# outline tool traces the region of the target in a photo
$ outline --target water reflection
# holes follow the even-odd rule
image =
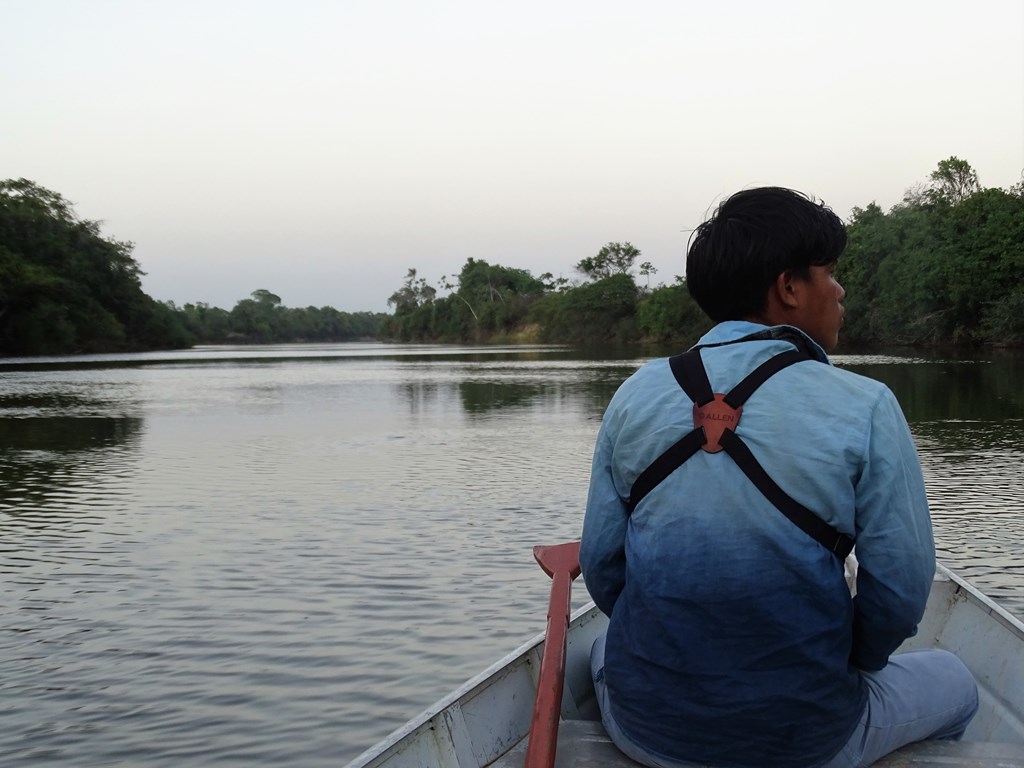
[[[471,416],[492,415],[499,411],[529,408],[549,408],[553,405],[583,411],[591,417],[600,418],[617,388],[642,363],[634,361],[548,361],[532,366],[524,361],[503,358],[469,365],[445,366],[436,362],[417,364],[396,388],[413,413],[432,407],[443,407],[450,402],[456,402],[461,412]]]
[[[9,456],[11,452],[25,451],[32,452],[51,452],[55,454],[71,454],[120,446],[137,437],[143,426],[142,418],[126,417],[84,417],[51,416],[20,418],[0,417],[0,452]],[[54,407],[53,398],[46,398],[49,407]],[[66,460],[69,456],[62,456],[60,460]]]
[[[508,383],[492,381],[470,381],[461,382],[458,387],[462,407],[470,414],[479,413],[505,408],[524,407],[544,396],[546,388],[549,392],[552,387],[545,387],[539,384]]]
[[[852,370],[883,382],[894,391],[910,423],[921,423],[954,419],[964,419],[999,422],[1024,418],[1024,389],[1020,385],[1024,372],[1024,359],[1019,356],[999,356],[981,361],[938,361],[904,365],[843,365]]]
[[[103,546],[92,539],[93,532],[103,528],[106,514],[117,507],[128,490],[127,475],[143,429],[143,419],[135,418],[50,416],[22,418],[0,417],[0,525],[3,531],[3,547],[0,553],[0,574],[17,574],[21,583],[43,583],[54,569],[73,562],[104,562]],[[47,398],[46,407],[54,407],[54,401]],[[82,405],[74,397],[75,407]]]
[[[400,383],[397,388],[400,394],[400,400],[408,404],[409,412],[414,415],[428,411],[436,407],[441,397],[441,386],[434,382],[421,382]]]

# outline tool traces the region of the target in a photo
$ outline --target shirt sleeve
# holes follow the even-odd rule
[[[906,421],[893,394],[886,388],[875,403],[867,439],[865,464],[856,485],[856,551],[858,566],[851,663],[864,671],[877,671],[885,666],[891,653],[908,637],[914,635],[924,612],[935,570],[935,554],[931,522],[919,459]]]
[[[600,431],[594,453],[588,497],[581,540],[580,561],[582,572],[587,589],[601,611],[610,617],[618,597],[624,588],[626,563],[625,554],[625,538],[628,520],[627,509],[617,491],[612,474],[612,443],[605,420]]]

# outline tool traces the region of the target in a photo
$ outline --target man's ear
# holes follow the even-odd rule
[[[794,308],[798,306],[799,300],[794,284],[795,277],[792,271],[785,271],[778,275],[772,288],[782,306],[788,308]]]

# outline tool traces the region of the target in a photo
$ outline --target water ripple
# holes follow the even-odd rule
[[[604,407],[618,383],[642,362],[557,359],[542,348],[525,353],[409,348],[390,358],[378,347],[347,357],[327,348],[303,357],[283,348],[266,364],[252,348],[84,363],[6,364],[0,394],[0,634],[0,763],[8,767],[130,764],[147,768],[195,763],[212,766],[335,765],[346,760],[544,627],[549,582],[531,557],[532,546],[578,537],[593,445]],[[997,430],[988,418],[931,407],[917,399],[927,418],[911,419],[928,481],[940,557],[1024,615],[1024,483],[1021,477],[1024,421],[1010,408]],[[916,361],[852,360],[904,376]],[[573,599],[578,606],[587,596],[578,584]]]

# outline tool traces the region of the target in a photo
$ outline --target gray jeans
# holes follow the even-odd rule
[[[868,703],[857,727],[845,746],[823,768],[864,768],[906,744],[927,739],[959,739],[979,707],[977,686],[970,672],[954,654],[940,650],[923,650],[894,655],[885,668],[877,672],[863,673],[869,692]],[[698,764],[677,761],[651,753],[625,736],[611,716],[608,691],[604,681],[604,655],[605,635],[595,641],[591,654],[591,670],[603,723],[611,739],[621,751],[632,759],[651,768],[699,768]]]

